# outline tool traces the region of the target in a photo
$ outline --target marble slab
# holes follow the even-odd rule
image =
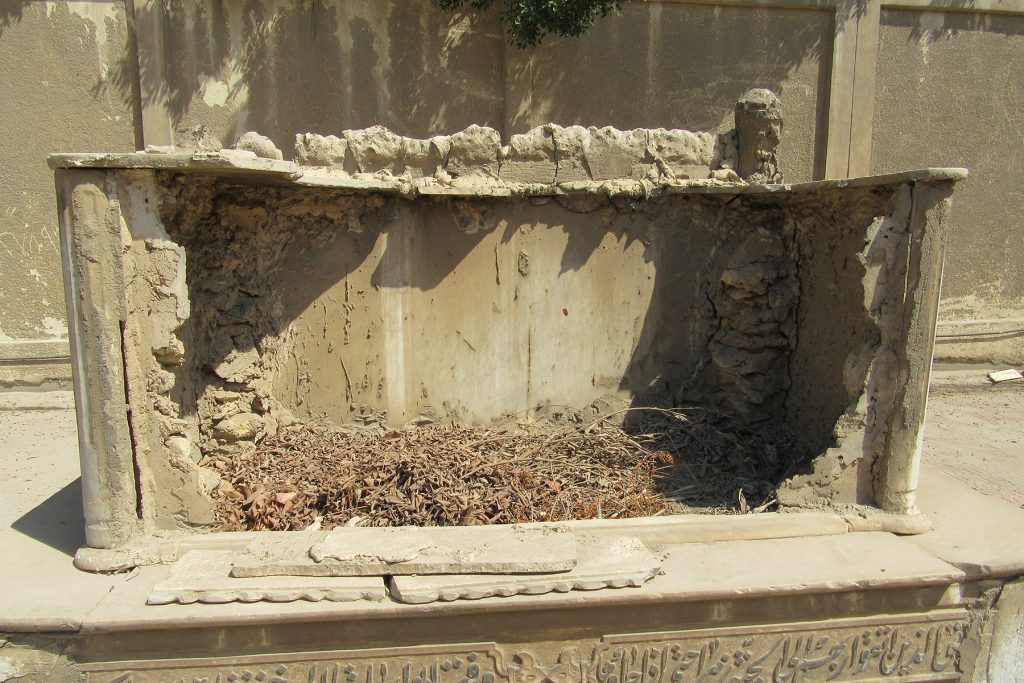
[[[504,526],[462,527],[341,528],[284,539],[277,538],[255,539],[235,560],[231,575],[237,577],[288,575],[303,576],[379,576],[384,575],[538,573],[566,572],[576,565],[577,547],[574,533],[565,527],[509,525]]]
[[[377,577],[339,577],[271,576],[256,578],[232,578],[230,574],[232,559],[238,555],[232,551],[196,550],[187,553],[175,564],[167,578],[154,586],[146,601],[150,605],[206,603],[215,604],[234,602],[293,602],[299,600],[341,602],[364,600],[382,600],[385,594],[383,578]]]
[[[555,574],[505,574],[500,576],[480,574],[464,575],[394,576],[391,581],[391,596],[401,602],[415,604],[462,599],[477,599],[495,596],[530,595],[577,590],[595,590],[607,588],[639,587],[659,573],[661,562],[635,537],[607,537],[581,534],[576,536],[577,564],[571,571]]]

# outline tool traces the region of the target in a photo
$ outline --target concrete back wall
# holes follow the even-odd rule
[[[44,158],[57,149],[132,150],[135,145],[130,89],[122,92],[117,83],[118,67],[127,61],[128,35],[125,4],[121,1],[54,3],[0,0],[0,139],[4,157],[0,165],[0,385],[70,377],[53,175]],[[55,358],[24,365],[25,358]]]
[[[474,123],[501,129],[504,115],[504,77],[505,41],[497,12],[478,17],[457,17],[435,10],[429,1],[336,0],[332,2],[229,1],[188,0],[172,3],[159,17],[151,17],[153,4],[144,4],[139,22],[162,21],[164,58],[154,55],[157,65],[143,89],[156,93],[165,88],[170,125],[178,131],[204,125],[227,145],[248,129],[268,134],[289,157],[296,133],[311,131],[325,134],[382,124],[403,135],[421,137],[458,131]]]
[[[402,425],[422,414],[486,425],[501,415],[524,415],[540,405],[576,408],[619,392],[626,398],[645,393],[656,380],[678,384],[690,377],[704,349],[711,324],[702,287],[709,254],[724,250],[722,237],[713,233],[714,206],[663,209],[619,216],[609,205],[604,211],[578,213],[549,202],[541,206],[525,203],[403,207],[383,233],[364,232],[315,247],[302,246],[283,260],[274,290],[282,296],[284,317],[292,322],[294,350],[276,387],[282,400],[305,419],[325,414],[340,424],[357,421],[357,413],[385,411],[390,424]],[[466,209],[485,213],[478,233],[461,232],[458,214]]]
[[[958,189],[947,252],[941,313],[946,321],[938,333],[947,335],[983,332],[985,337],[941,337],[935,353],[950,360],[985,359],[1024,362],[1024,331],[1000,335],[993,332],[1024,328],[1024,266],[1020,255],[1024,239],[1024,47],[1024,14],[982,16],[964,13],[885,10],[881,17],[871,172],[885,173],[926,163],[968,167],[973,176]]]
[[[684,2],[665,0],[628,4],[621,17],[603,20],[582,40],[550,38],[541,48],[523,51],[510,47],[495,11],[474,18],[438,12],[428,0],[335,0],[308,2],[289,0],[77,1],[0,0],[0,138],[7,154],[0,168],[3,196],[0,236],[0,386],[68,376],[52,181],[41,159],[49,152],[127,150],[142,144],[190,143],[202,126],[227,145],[248,128],[270,135],[289,157],[295,132],[331,133],[380,123],[411,137],[453,132],[473,123],[495,127],[506,138],[540,123],[726,129],[736,97],[752,86],[777,90],[787,110],[782,165],[788,180],[836,177],[931,165],[966,164],[972,171],[953,221],[941,333],[989,332],[1024,327],[1024,283],[1018,263],[1024,198],[1013,183],[1024,161],[1019,63],[1024,1],[1005,0],[994,15],[985,2],[964,13],[933,12],[927,0],[901,0],[899,11],[875,0],[850,3],[827,0]],[[938,347],[942,358],[1024,360],[1024,334],[960,338]]]

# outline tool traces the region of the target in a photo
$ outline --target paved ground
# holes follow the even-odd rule
[[[986,368],[941,371],[936,374],[929,400],[922,465],[951,475],[977,491],[1004,499],[1024,508],[1024,380],[991,385],[985,377]]]
[[[64,631],[77,629],[83,615],[93,610],[111,589],[124,582],[124,577],[97,575],[75,570],[71,564],[75,551],[85,543],[75,416],[70,392],[19,392],[0,394],[0,555],[15,560],[0,563],[0,594],[3,598],[2,613],[20,630]]]
[[[75,416],[70,392],[20,392],[16,395],[0,393],[0,483],[0,529],[7,528],[55,495],[60,497],[54,503],[69,502],[61,500],[80,493],[78,480],[80,475]],[[58,524],[69,520],[59,519]]]

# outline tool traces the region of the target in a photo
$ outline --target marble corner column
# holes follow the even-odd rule
[[[86,544],[95,548],[110,548],[127,541],[139,527],[136,480],[124,377],[122,334],[126,313],[125,288],[122,259],[121,215],[112,190],[115,174],[99,170],[57,170],[56,179],[62,258],[79,438]]]
[[[954,182],[946,181],[918,181],[912,188],[912,207],[907,229],[909,239],[901,329],[899,335],[895,396],[887,421],[887,433],[883,455],[877,466],[874,482],[874,496],[877,505],[885,511],[896,514],[913,514],[917,512],[916,501],[926,410],[942,276],[946,221]]]

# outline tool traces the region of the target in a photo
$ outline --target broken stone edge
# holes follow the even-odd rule
[[[580,563],[570,572],[562,574],[530,575],[511,573],[495,576],[477,574],[449,575],[394,576],[389,579],[390,596],[402,603],[419,604],[438,601],[445,602],[461,599],[475,600],[490,597],[507,597],[515,595],[539,595],[553,592],[564,593],[574,590],[592,591],[608,588],[639,587],[661,572],[662,561],[637,537],[627,536],[607,537],[583,533],[574,539]]]

